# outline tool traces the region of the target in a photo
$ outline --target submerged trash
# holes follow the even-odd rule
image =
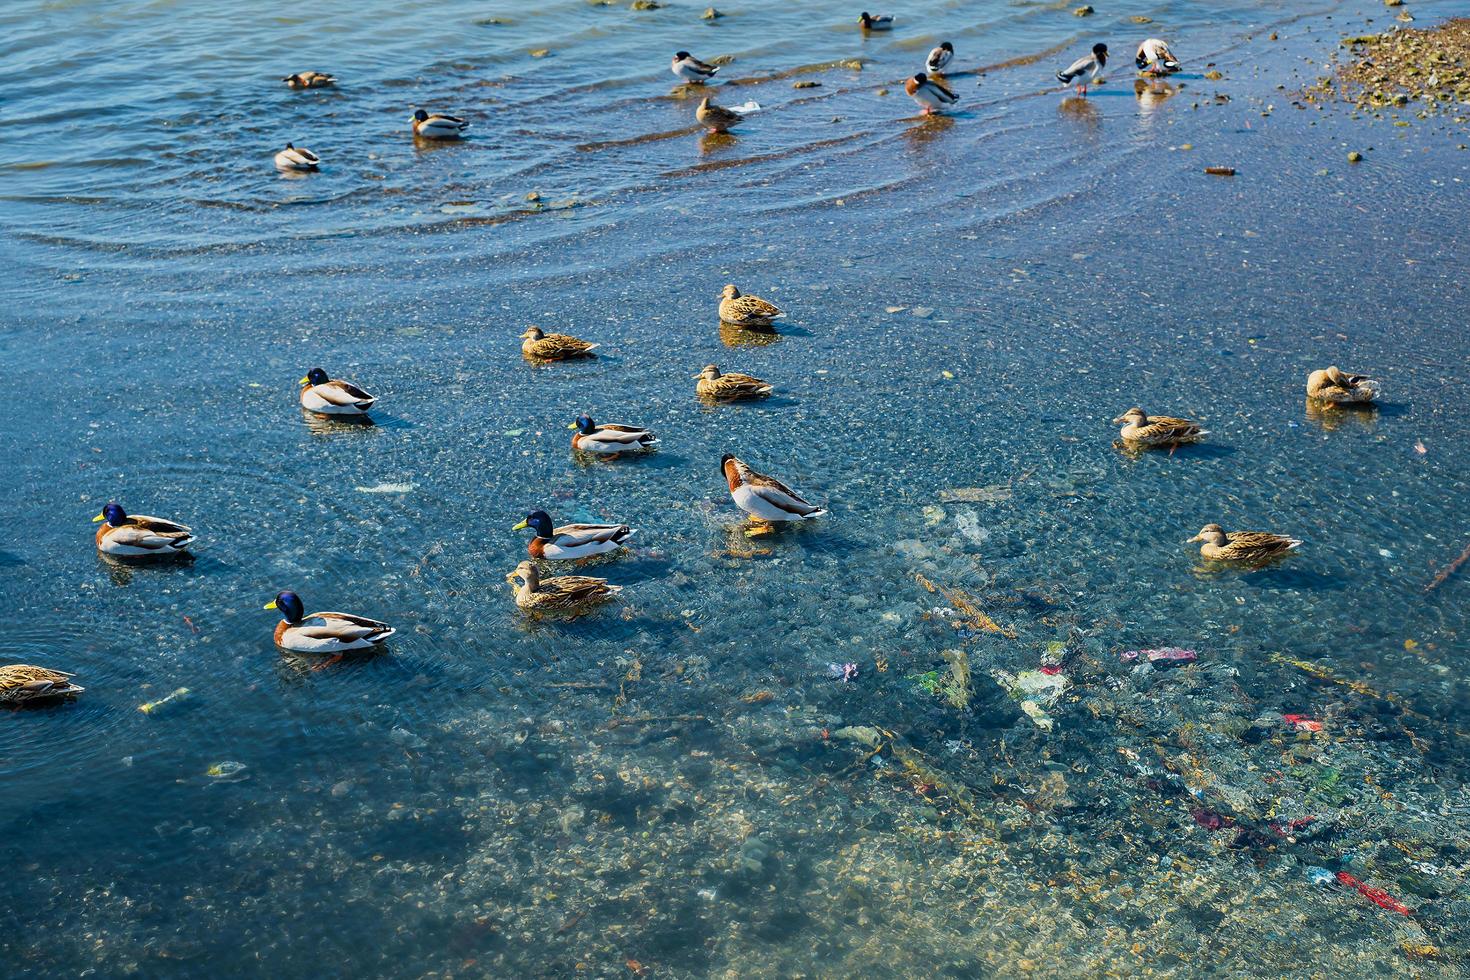
[[[1127,651],[1120,655],[1120,659],[1124,662],[1129,662],[1145,660],[1150,664],[1161,667],[1178,666],[1196,661],[1198,656],[1195,651],[1188,649],[1173,647]]]
[[[161,699],[143,703],[137,708],[141,713],[152,715],[176,707],[179,703],[188,699],[191,695],[190,689],[186,687],[180,687]]]
[[[1347,872],[1338,871],[1335,878],[1343,885],[1354,889],[1360,894],[1381,907],[1405,915],[1412,915],[1414,910],[1402,904],[1385,891],[1368,885]]]
[[[858,677],[859,669],[858,664],[849,662],[841,664],[831,663],[827,664],[829,675],[833,678],[847,684]]]
[[[206,771],[205,776],[220,782],[237,782],[247,778],[247,766],[240,762],[228,760],[211,765]]]
[[[1323,730],[1323,724],[1300,714],[1282,714],[1282,719],[1300,731],[1315,732],[1319,732]]]
[[[1308,879],[1314,886],[1325,887],[1336,883],[1337,879],[1334,873],[1324,868],[1316,866],[1310,866],[1306,868]]]

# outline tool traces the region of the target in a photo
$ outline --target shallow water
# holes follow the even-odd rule
[[[745,3],[708,23],[687,3],[645,13],[564,0],[535,11],[497,4],[254,6],[24,3],[0,13],[8,73],[0,177],[7,280],[0,357],[16,394],[0,448],[10,463],[0,502],[14,529],[0,548],[1,659],[74,671],[88,692],[73,705],[5,714],[1,760],[6,972],[195,975],[221,967],[262,974],[497,975],[1293,973],[1355,955],[1379,972],[1450,974],[1465,946],[1464,854],[1416,855],[1439,883],[1413,918],[1307,882],[1305,865],[1379,870],[1363,840],[1449,835],[1465,811],[1465,574],[1424,587],[1466,545],[1464,187],[1463,125],[1371,122],[1291,104],[1342,35],[1388,26],[1380,4],[1162,3],[1074,18],[1068,4],[906,4],[899,31],[862,38],[846,5]],[[1399,800],[1301,845],[1236,850],[1130,775],[1125,755],[1165,741],[1227,769],[1270,771],[1289,744],[1189,743],[1184,731],[1275,711],[1328,717],[1332,767]],[[574,622],[528,622],[502,581],[526,545],[508,529],[528,511],[637,526],[636,548],[595,571],[626,587],[622,602]],[[397,626],[390,653],[334,663],[280,655],[262,604],[281,588]],[[138,567],[99,559],[86,520],[107,501],[189,522],[202,538],[192,563]],[[730,451],[832,508],[828,518],[766,538],[746,538],[718,471]],[[731,137],[703,136],[665,64],[674,49],[735,57],[715,100],[765,106]],[[1307,542],[1287,563],[1249,574],[1208,569],[1183,541],[1208,522],[1289,532]],[[1031,670],[1051,643],[1066,642],[1074,692],[1044,733],[996,691],[991,672]],[[373,427],[316,423],[297,408],[293,381],[317,363],[382,397]],[[1131,405],[1202,420],[1207,444],[1137,459],[1113,450],[1111,419]],[[916,118],[900,81],[944,37],[966,67],[1038,62],[951,77],[965,108],[950,119]],[[1312,413],[1301,395],[1307,371],[1331,362],[1384,379],[1386,402],[1372,413]],[[565,425],[580,411],[657,430],[658,452],[612,462],[574,459]],[[777,339],[719,328],[715,302],[729,280],[790,310]],[[708,408],[689,377],[710,360],[776,384],[769,402]],[[844,725],[880,725],[944,770],[943,786],[898,777],[904,762],[830,737]],[[1048,88],[1051,70],[1106,37],[1117,68],[1085,104]],[[530,367],[515,338],[530,323],[599,341],[597,360]],[[1176,40],[1187,73],[1136,94],[1128,55],[1143,30]],[[971,712],[950,710],[913,681],[966,648],[980,693]],[[973,595],[1013,637],[960,631],[914,575]],[[468,116],[472,140],[416,147],[406,121],[417,105]],[[1197,648],[1201,664],[1138,680],[1116,654],[1166,644]],[[288,138],[323,155],[323,172],[288,180],[269,161]],[[337,89],[291,93],[277,79],[307,67],[337,73]],[[1310,676],[1273,655],[1309,662],[1376,695]],[[192,695],[170,713],[135,710],[183,685]],[[951,488],[989,488],[979,502],[943,502]],[[1408,940],[1440,946],[1437,961],[1406,955]],[[1415,3],[1421,26],[1453,4]],[[844,685],[827,668],[848,661],[862,673]]]

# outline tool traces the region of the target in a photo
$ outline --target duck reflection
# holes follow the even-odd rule
[[[722,343],[728,347],[755,347],[773,345],[783,338],[773,327],[745,327],[733,325],[720,321],[719,332]]]
[[[1166,101],[1178,93],[1178,87],[1161,78],[1137,78],[1134,83],[1134,91],[1140,112],[1147,115],[1155,111]]]
[[[1367,430],[1375,430],[1379,411],[1374,403],[1353,403],[1342,405],[1318,399],[1307,397],[1305,401],[1304,414],[1308,421],[1317,425],[1324,431],[1330,432],[1346,426]]]
[[[323,436],[353,432],[364,432],[376,428],[376,422],[369,416],[324,416],[302,409],[302,417],[312,435]]]

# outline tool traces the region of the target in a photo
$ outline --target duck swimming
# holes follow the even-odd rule
[[[288,651],[303,653],[335,654],[377,648],[397,632],[385,623],[341,612],[321,612],[305,613],[302,601],[294,592],[283,591],[262,608],[281,612],[282,621],[275,628],[274,641],[277,646]]]
[[[859,23],[862,30],[869,31],[887,31],[892,29],[894,25],[894,16],[889,14],[871,15],[865,11],[860,14]]]
[[[1141,446],[1170,447],[1197,441],[1210,433],[1191,420],[1160,416],[1147,416],[1141,408],[1135,407],[1113,420],[1113,424],[1122,426],[1120,437],[1126,443]]]
[[[574,450],[591,453],[614,455],[634,449],[651,449],[660,442],[651,431],[641,428],[615,424],[598,425],[586,414],[577,417],[568,427],[577,430],[570,441]]]
[[[586,576],[558,576],[542,579],[536,566],[531,561],[522,561],[514,571],[506,576],[506,581],[514,583],[519,578],[521,582],[516,591],[515,599],[518,606],[526,611],[551,612],[577,611],[589,606],[610,600],[623,590],[621,586],[611,585],[604,579]]]
[[[86,690],[70,681],[74,675],[37,666],[21,664],[0,666],[0,704],[22,704],[30,702],[74,697]]]
[[[1335,366],[1311,372],[1307,382],[1307,397],[1336,405],[1366,404],[1375,400],[1380,393],[1380,382],[1365,375],[1347,373]]]
[[[775,305],[757,296],[742,294],[735,284],[727,284],[722,291],[719,307],[719,317],[722,322],[737,326],[748,327],[769,327],[775,319],[785,316],[785,312]]]
[[[288,142],[285,148],[277,153],[274,158],[274,162],[277,169],[284,172],[311,172],[319,170],[320,158],[310,150],[303,148],[295,148],[293,144]]]
[[[348,381],[330,378],[322,368],[317,367],[310,370],[298,383],[303,386],[300,395],[300,402],[303,408],[318,415],[354,416],[364,415],[376,404],[377,398]]]
[[[185,554],[189,546],[197,541],[190,528],[172,521],[143,515],[128,515],[121,505],[110,501],[92,521],[103,523],[94,536],[99,551],[109,555],[124,557],[141,557]]]
[[[1211,523],[1185,543],[1201,542],[1201,554],[1204,559],[1216,561],[1256,562],[1281,556],[1299,547],[1303,541],[1268,532],[1248,531],[1225,532],[1219,524]]]
[[[413,112],[412,123],[413,134],[417,137],[429,139],[459,139],[470,125],[467,121],[459,117],[440,113],[429,113],[421,108]]]
[[[331,86],[337,81],[336,77],[327,73],[311,71],[290,74],[282,79],[290,88],[297,89],[319,88]]]
[[[572,359],[590,356],[592,351],[600,344],[590,343],[575,337],[557,333],[547,334],[537,327],[530,327],[520,336],[523,340],[522,349],[523,355],[531,359],[548,361]]]
[[[701,373],[694,376],[697,381],[696,391],[698,396],[713,401],[732,401],[762,398],[771,394],[773,390],[771,385],[750,375],[739,373],[722,374],[716,365],[710,364],[705,367]]]
[[[636,530],[624,524],[572,524],[554,527],[550,517],[542,510],[530,514],[511,530],[533,529],[535,535],[528,544],[528,551],[533,559],[553,561],[582,559],[616,551],[626,547],[626,541]]]

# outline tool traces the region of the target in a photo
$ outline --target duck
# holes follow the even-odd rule
[[[281,80],[293,89],[321,88],[334,85],[337,80],[335,76],[327,73],[314,71],[292,73]]]
[[[1205,559],[1219,561],[1259,561],[1281,556],[1299,547],[1303,541],[1268,532],[1248,531],[1225,532],[1219,524],[1212,523],[1207,525],[1195,536],[1185,543],[1201,542],[1201,554]]]
[[[546,334],[540,328],[532,326],[519,336],[523,339],[522,349],[523,355],[529,358],[548,361],[571,359],[592,356],[591,352],[600,345],[559,333]]]
[[[86,689],[71,682],[72,674],[32,665],[20,664],[0,666],[0,704],[23,704],[27,702],[76,697]]]
[[[277,169],[284,172],[310,172],[319,170],[321,160],[317,155],[308,149],[296,147],[289,141],[285,148],[277,153],[274,158],[274,162]]]
[[[609,584],[605,579],[578,575],[558,576],[542,579],[536,565],[529,561],[523,561],[505,578],[509,582],[522,581],[516,590],[515,601],[523,610],[554,612],[576,610],[612,599],[622,591],[622,586]]]
[[[1113,420],[1113,424],[1122,426],[1120,437],[1124,442],[1144,446],[1174,446],[1197,441],[1210,433],[1197,423],[1186,419],[1161,416],[1149,416],[1141,408],[1135,407]]]
[[[774,478],[754,471],[744,462],[730,454],[721,457],[721,467],[734,502],[756,521],[767,523],[807,520],[827,515],[828,511],[824,508],[811,504]]]
[[[732,107],[722,107],[713,103],[712,98],[707,96],[701,102],[696,110],[696,120],[706,127],[710,134],[725,133],[743,120],[745,116],[760,109],[759,103],[749,101],[740,106]]]
[[[861,28],[866,31],[887,31],[892,29],[894,24],[894,17],[888,14],[872,15],[865,11],[860,14],[859,23]]]
[[[688,51],[679,51],[673,57],[671,64],[672,73],[689,84],[702,84],[713,77],[720,69],[716,66],[705,63],[695,58]]]
[[[636,531],[626,524],[572,524],[555,527],[549,515],[542,510],[531,513],[511,530],[517,531],[530,527],[536,533],[528,544],[528,552],[533,559],[552,561],[583,559],[619,550],[626,547],[625,543]]]
[[[950,63],[954,55],[954,50],[951,42],[946,41],[931,50],[926,60],[926,71],[930,74],[937,74]]]
[[[722,322],[737,326],[752,327],[770,326],[774,320],[785,315],[785,312],[773,304],[757,296],[742,294],[734,284],[727,284],[723,289],[719,309],[719,316]]]
[[[650,449],[660,443],[651,431],[642,428],[617,424],[596,425],[590,416],[582,413],[567,428],[577,430],[570,442],[574,450],[590,453],[615,455],[634,449]]]
[[[1346,373],[1336,366],[1312,371],[1307,380],[1307,396],[1333,405],[1362,404],[1372,402],[1380,393],[1380,385],[1378,381],[1365,375]]]
[[[1085,74],[1089,76],[1086,81],[1077,82],[1076,91],[1084,97],[1087,93],[1087,85],[1098,78],[1107,61],[1108,49],[1104,43],[1093,44],[1090,54],[1078,59],[1066,68],[1056,73],[1057,80],[1063,84],[1071,84]]]
[[[395,629],[382,622],[341,612],[323,612],[305,613],[302,601],[295,592],[283,591],[262,608],[281,612],[282,621],[274,629],[274,642],[278,647],[292,652],[305,653],[337,654],[377,648],[396,633]]]
[[[1165,75],[1178,72],[1181,66],[1170,50],[1166,42],[1157,38],[1149,38],[1140,43],[1135,53],[1135,64],[1138,70],[1155,75]]]
[[[733,401],[766,397],[772,393],[773,387],[762,380],[746,374],[738,373],[722,374],[716,365],[710,364],[705,366],[701,373],[694,376],[697,381],[696,392],[700,397],[716,401]]]
[[[197,541],[190,527],[168,520],[142,515],[128,515],[122,506],[110,501],[92,521],[102,523],[95,536],[97,549],[104,554],[123,557],[147,557],[185,554],[188,547]]]
[[[377,398],[348,381],[340,379],[330,379],[324,369],[315,366],[298,382],[302,387],[299,400],[303,408],[318,415],[357,416],[365,415],[376,403]]]
[[[922,106],[925,115],[929,115],[958,101],[958,96],[948,88],[921,71],[905,81],[905,92]]]
[[[414,136],[429,139],[459,139],[471,123],[459,117],[440,113],[429,113],[421,108],[414,111],[412,119],[412,128]]]

